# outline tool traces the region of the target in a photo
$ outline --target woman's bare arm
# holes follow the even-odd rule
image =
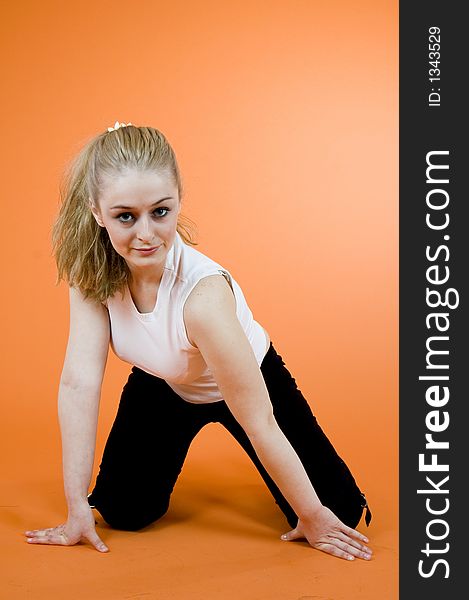
[[[75,504],[86,499],[91,478],[93,465],[101,387],[109,348],[109,319],[105,307],[93,301],[85,300],[80,291],[70,288],[70,333],[59,387],[58,410],[62,441],[64,485],[68,506],[73,509]]]
[[[93,517],[87,501],[87,494],[92,474],[101,388],[109,347],[109,320],[105,307],[91,300],[86,300],[78,290],[70,288],[70,331],[59,388],[58,401],[58,412],[62,443],[64,488],[68,509],[68,522],[58,527],[25,532],[30,543],[74,544],[82,538],[89,539],[98,550],[107,551],[106,547],[96,534]]]
[[[219,387],[224,399],[234,416],[246,432],[260,460],[285,497],[299,517],[298,527],[286,538],[305,537],[312,546],[339,557],[349,559],[355,557],[370,558],[370,550],[360,542],[368,541],[366,537],[342,523],[320,501],[296,453],[276,422],[266,386],[251,346],[237,318],[235,299],[223,276],[215,275],[202,279],[191,293],[185,304],[184,317],[188,337],[200,350]]]

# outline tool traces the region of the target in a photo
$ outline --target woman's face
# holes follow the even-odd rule
[[[166,172],[128,170],[110,177],[103,177],[102,190],[96,206],[91,203],[91,209],[98,224],[106,229],[113,247],[126,262],[132,274],[159,278],[162,274],[168,252],[173,244],[176,233],[177,220],[180,209],[180,204],[177,185],[173,182],[173,178]]]

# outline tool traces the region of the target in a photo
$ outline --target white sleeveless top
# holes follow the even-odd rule
[[[226,269],[194,248],[184,243],[177,232],[175,240],[168,253],[154,309],[151,313],[139,313],[127,286],[123,295],[119,292],[107,300],[111,329],[111,347],[119,358],[147,372],[165,380],[172,389],[185,400],[192,403],[214,402],[223,400],[219,389],[199,350],[188,341],[183,319],[183,309],[185,301],[194,287],[203,277],[221,273],[228,279],[236,298],[236,313],[260,365],[268,349],[267,335],[262,326],[254,320],[241,289]]]

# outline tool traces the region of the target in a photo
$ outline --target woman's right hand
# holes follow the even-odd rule
[[[96,533],[94,516],[88,502],[78,507],[74,508],[68,516],[67,522],[56,527],[51,528],[26,531],[27,542],[31,544],[41,544],[64,545],[68,546],[76,544],[83,540],[88,541],[100,552],[108,552],[109,549]]]

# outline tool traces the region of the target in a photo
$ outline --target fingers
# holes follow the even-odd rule
[[[25,532],[25,535],[29,537],[42,537],[46,536],[60,527],[64,527],[61,525],[57,527],[43,529],[31,530]]]
[[[296,539],[300,538],[304,538],[304,534],[297,529],[299,528],[296,528],[292,530],[282,535],[281,534],[281,539],[287,541],[295,540]]]
[[[356,530],[342,523],[341,531],[338,536],[343,541],[348,545],[347,551],[352,555],[367,560],[371,560],[372,550],[364,544],[359,541],[367,543],[369,541],[367,537]]]
[[[316,545],[316,548],[326,553],[333,555],[333,556],[347,560],[354,560],[356,556],[339,547],[334,544],[330,543],[320,543]]]
[[[319,519],[311,522],[298,522],[297,527],[281,536],[281,539],[288,541],[306,537],[311,546],[334,556],[347,560],[353,560],[357,558],[365,560],[370,560],[372,556],[372,551],[364,542],[368,542],[368,538],[357,531],[349,527],[343,523],[328,510],[324,511],[325,517],[322,523]]]
[[[350,553],[353,552],[354,556],[368,560],[370,559],[372,554],[372,550],[365,545],[360,543],[352,538],[351,538],[346,534],[342,532],[338,532],[337,537],[340,541],[344,543],[346,547],[344,549]]]
[[[93,535],[91,535],[87,538],[94,547],[100,552],[109,552],[109,548],[106,545],[99,537],[96,533]]]
[[[40,544],[61,545],[68,545],[67,541],[63,534],[61,535],[56,535],[50,534],[49,536],[45,537],[27,538],[27,542],[31,544]]]
[[[100,539],[95,530],[84,530],[81,534],[77,532],[75,534],[71,533],[67,534],[66,528],[65,524],[52,528],[33,530],[26,531],[27,541],[30,544],[70,545],[76,544],[81,539],[86,539],[100,552],[108,552],[109,549],[104,542]]]
[[[58,526],[60,527],[29,531],[25,532],[27,536],[27,542],[31,544],[44,544],[65,545],[69,545],[69,542],[65,533],[64,532],[63,526]]]
[[[364,541],[368,541],[367,537],[342,523],[340,529],[328,534],[326,537],[327,541],[323,540],[319,540],[315,547],[321,550],[343,559],[352,560],[359,558],[366,560],[371,560],[372,554],[372,550],[365,545],[360,543],[356,538]]]
[[[368,543],[369,541],[367,537],[356,530],[347,526],[347,525],[341,523],[341,528],[343,532],[352,538],[355,538],[362,541],[363,542]]]
[[[337,539],[331,540],[330,545],[335,546],[341,553],[343,558],[345,558],[349,560],[353,560],[355,558],[360,558],[366,560],[370,560],[372,556],[371,550],[365,546],[363,546],[352,540],[348,539],[344,539],[336,538]]]

